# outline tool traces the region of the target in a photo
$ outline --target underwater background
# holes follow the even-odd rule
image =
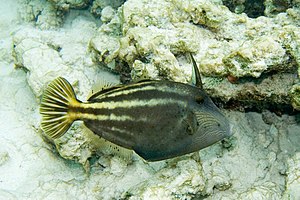
[[[0,0],[0,175],[0,199],[204,199],[300,199],[300,67],[300,0],[294,0],[149,0],[12,0],[8,1]],[[158,162],[146,162],[137,155],[125,159],[102,147],[99,137],[84,130],[79,122],[73,125],[65,136],[54,141],[46,137],[40,129],[41,118],[39,112],[40,99],[47,84],[58,76],[66,77],[74,88],[79,99],[86,99],[94,85],[102,81],[126,83],[143,79],[166,79],[186,83],[190,82],[192,67],[187,54],[192,52],[201,72],[204,89],[230,121],[232,125],[233,136],[198,152]]]

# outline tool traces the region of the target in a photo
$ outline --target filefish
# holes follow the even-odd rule
[[[203,89],[200,74],[195,61],[191,55],[193,66],[193,79],[194,85],[187,84],[165,80],[145,80],[135,83],[124,85],[119,85],[108,87],[94,93],[84,102],[77,99],[74,91],[71,85],[65,78],[59,77],[54,80],[49,84],[44,93],[41,101],[40,112],[42,116],[41,127],[45,134],[54,139],[58,138],[65,134],[75,120],[81,120],[88,129],[108,141],[120,146],[134,151],[146,161],[157,161],[171,158],[198,151],[215,143],[231,135],[230,124],[228,120],[220,111]]]

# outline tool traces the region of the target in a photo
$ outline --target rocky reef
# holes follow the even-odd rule
[[[217,0],[116,0],[112,1],[98,0],[20,0],[2,7],[14,14],[0,24],[1,30],[9,30],[12,34],[0,31],[4,39],[1,44],[0,56],[2,69],[0,77],[4,84],[0,85],[1,97],[1,122],[11,121],[10,124],[0,123],[3,136],[0,140],[3,145],[0,149],[0,171],[7,171],[0,182],[0,196],[12,199],[31,199],[38,195],[43,199],[63,198],[86,199],[222,199],[300,199],[299,161],[300,127],[299,119],[300,101],[299,77],[300,73],[300,30],[299,26],[300,12],[298,1],[246,0],[235,1]],[[204,88],[233,124],[234,135],[230,138],[198,152],[169,160],[151,163],[145,162],[135,154],[125,159],[108,151],[101,146],[103,142],[99,137],[88,131],[79,123],[75,123],[65,136],[54,141],[43,135],[39,125],[38,104],[44,89],[49,82],[58,76],[66,77],[74,87],[79,99],[85,100],[94,84],[104,79],[108,82],[120,82],[124,83],[145,79],[165,79],[187,83],[191,80],[192,68],[189,53],[193,54],[201,72]],[[10,185],[17,178],[10,173],[21,176],[16,187]]]
[[[258,109],[275,107],[280,110],[291,110],[291,98],[295,99],[294,93],[289,93],[293,85],[299,81],[296,74],[299,64],[299,29],[296,24],[297,16],[286,13],[279,14],[273,18],[262,17],[253,19],[244,14],[236,14],[231,12],[224,6],[215,4],[209,1],[161,1],[153,4],[148,1],[128,1],[111,21],[104,24],[99,29],[100,33],[91,40],[90,48],[94,55],[94,60],[120,72],[125,69],[121,65],[126,65],[125,71],[129,72],[132,79],[150,78],[157,79],[166,78],[182,82],[187,82],[191,74],[191,66],[189,61],[186,57],[186,52],[193,52],[200,67],[200,71],[205,76],[203,85],[212,97],[217,98],[230,107],[241,105],[240,107],[258,108]],[[289,9],[290,13],[299,11],[295,9]],[[295,110],[298,107],[293,103]],[[234,78],[234,82],[229,80]],[[145,6],[149,9],[144,10]]]
[[[91,54],[91,58],[95,65],[106,67],[121,74],[123,82],[148,78],[155,79],[169,79],[181,82],[188,82],[191,75],[191,65],[189,59],[185,56],[192,51],[204,77],[204,86],[210,95],[229,107],[252,108],[260,110],[273,107],[281,111],[295,109],[299,109],[299,104],[296,100],[299,95],[291,90],[293,85],[299,82],[296,74],[299,64],[299,51],[298,4],[291,5],[286,8],[286,12],[280,12],[272,17],[257,16],[257,18],[249,17],[243,12],[239,14],[230,11],[232,7],[225,1],[223,6],[220,2],[202,1],[127,1],[127,2],[116,10],[124,1],[109,2],[101,1],[95,1],[90,6],[84,1],[55,1],[47,3],[56,9],[57,17],[62,21],[64,17],[59,17],[60,11],[66,13],[71,8],[77,8],[88,7],[91,13],[101,18],[102,22],[96,33],[95,26],[93,31],[95,36],[86,39],[89,43],[88,49]],[[61,23],[40,11],[34,11],[39,8],[39,4],[31,9],[32,13],[23,14],[23,16],[34,16],[36,23],[40,23],[39,27],[43,28],[54,25],[50,23],[46,23],[48,19],[52,21],[57,21],[57,26]],[[269,7],[264,9],[270,13],[270,2],[264,2]],[[99,6],[100,11],[95,14],[95,3]],[[21,55],[16,52],[17,64]],[[34,12],[38,12],[41,16],[35,16]],[[282,84],[272,84],[274,80]],[[44,23],[40,21],[45,18]],[[242,5],[241,1],[237,6]]]

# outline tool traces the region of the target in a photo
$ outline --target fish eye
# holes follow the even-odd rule
[[[204,98],[201,96],[196,96],[195,100],[198,104],[202,104],[204,102]]]

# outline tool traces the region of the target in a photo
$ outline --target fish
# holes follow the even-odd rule
[[[43,94],[40,107],[40,113],[42,117],[41,124],[41,128],[46,135],[53,139],[61,138],[68,130],[74,121],[78,120],[83,121],[84,125],[95,134],[112,143],[127,149],[132,150],[145,160],[150,162],[163,160],[172,158],[198,151],[211,145],[227,137],[232,135],[229,121],[222,113],[203,89],[200,73],[196,63],[191,54],[193,65],[193,74],[192,79],[193,85],[166,80],[144,80],[134,83],[116,85],[107,87],[95,92],[84,102],[77,99],[73,87],[65,78],[61,77],[56,78],[48,85]]]

